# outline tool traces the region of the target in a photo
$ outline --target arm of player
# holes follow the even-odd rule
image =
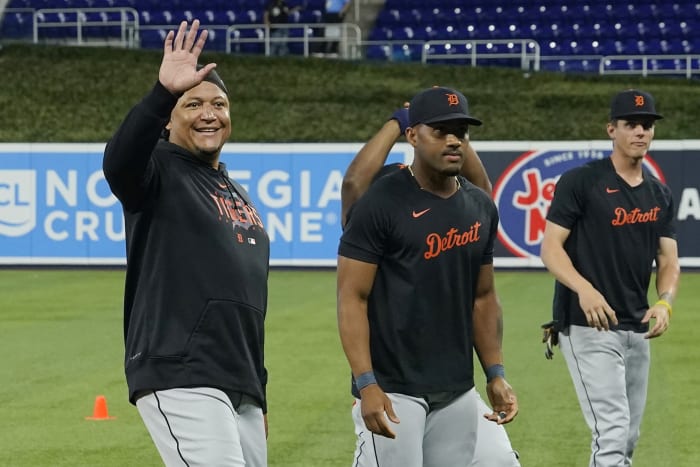
[[[339,332],[342,346],[355,378],[362,374],[372,370],[369,337],[370,332],[367,314],[367,301],[372,288],[377,268],[376,264],[367,263],[339,256],[337,271],[337,316]],[[387,419],[395,423],[399,423],[399,419],[395,414],[390,400],[377,384],[370,384],[360,390],[362,416],[368,429],[376,434],[395,439],[395,434],[389,426]]]
[[[390,151],[401,134],[399,121],[393,118],[385,122],[381,129],[363,146],[350,163],[343,178],[341,189],[341,217],[342,225],[345,225],[348,210],[367,190],[376,175],[383,166]]]
[[[480,158],[473,147],[467,139],[463,144],[465,146],[464,151],[465,159],[461,169],[460,173],[472,183],[482,189],[490,195],[492,194],[492,185],[487,173]]]
[[[495,289],[493,264],[481,265],[473,311],[474,343],[475,349],[483,368],[486,369],[494,365],[503,365],[502,343],[503,329],[502,310]],[[500,424],[511,422],[518,412],[518,403],[517,398],[512,388],[503,377],[498,376],[487,382],[487,393],[494,412],[483,416]],[[505,416],[498,415],[505,412]]]
[[[208,32],[205,28],[198,34],[200,22],[195,18],[188,32],[186,20],[180,23],[177,33],[169,31],[164,42],[164,51],[159,73],[159,81],[168,91],[177,96],[198,85],[202,82],[208,73],[216,67],[216,63],[208,63],[197,71],[197,63],[207,38]]]
[[[205,66],[200,70],[196,69],[198,59],[207,37],[207,30],[202,31],[198,38],[199,20],[194,20],[188,33],[186,20],[182,22],[176,34],[171,30],[164,41],[164,51],[159,73],[159,79],[151,92],[142,101],[132,108],[106,146],[103,161],[103,170],[111,189],[124,205],[126,210],[136,210],[149,194],[153,174],[150,160],[151,154],[161,135],[163,128],[169,120],[171,112],[181,94],[202,82],[207,73],[217,65],[212,63]]]
[[[618,323],[615,312],[600,292],[576,270],[570,258],[564,248],[564,243],[572,231],[547,220],[541,248],[541,258],[545,266],[554,276],[558,281],[578,294],[580,306],[586,317],[589,326],[594,327],[599,330],[608,330],[610,326]]]
[[[651,306],[647,311],[641,322],[646,323],[653,318],[655,321],[654,325],[645,336],[647,338],[652,338],[660,336],[667,330],[670,322],[671,307],[676,293],[680,277],[680,269],[677,244],[676,240],[668,237],[661,237],[659,243],[659,247],[656,258],[657,273],[656,276],[656,287],[659,298],[659,302]]]

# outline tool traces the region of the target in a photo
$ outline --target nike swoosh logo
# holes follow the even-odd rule
[[[609,194],[616,193],[620,191],[619,189],[613,189],[606,187],[606,192]]]
[[[417,212],[414,210],[412,213],[413,218],[418,218],[428,212],[432,208],[430,208],[425,209],[425,210]]]

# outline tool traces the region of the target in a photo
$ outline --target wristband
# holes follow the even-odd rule
[[[389,120],[393,119],[396,120],[399,125],[399,130],[400,128],[401,135],[404,135],[406,129],[409,125],[409,114],[407,108],[400,108],[395,111],[389,119]]]
[[[488,384],[493,378],[498,377],[505,378],[504,366],[501,364],[494,364],[487,368],[485,372],[487,381]]]
[[[361,374],[355,378],[355,383],[357,387],[358,391],[360,391],[367,386],[371,384],[376,384],[377,382],[374,374],[371,370]]]
[[[661,299],[654,304],[657,305],[661,305],[667,308],[670,317],[672,314],[672,308],[671,304],[668,301]]]

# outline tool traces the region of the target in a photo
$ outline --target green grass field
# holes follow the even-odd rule
[[[24,467],[57,466],[155,466],[162,465],[135,408],[128,403],[122,365],[122,270],[39,270],[11,269],[0,270],[0,427],[0,466]],[[270,280],[270,305],[267,321],[267,364],[269,371],[269,466],[320,467],[349,466],[355,442],[350,417],[349,372],[338,338],[335,319],[335,271],[274,271]],[[505,350],[507,377],[519,396],[521,413],[508,428],[514,447],[521,453],[522,466],[587,466],[589,437],[559,350],[552,361],[544,360],[539,325],[549,318],[552,278],[544,272],[497,272],[497,284],[505,315]],[[653,343],[653,362],[647,409],[634,467],[696,467],[700,429],[695,416],[700,412],[696,396],[699,383],[697,330],[699,322],[696,312],[700,307],[700,273],[684,273],[669,332]],[[96,395],[105,395],[113,421],[88,421]],[[483,391],[482,377],[477,386]]]

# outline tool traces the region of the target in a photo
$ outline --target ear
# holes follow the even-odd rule
[[[407,142],[413,146],[414,147],[416,147],[417,143],[417,128],[415,127],[407,127],[405,133],[406,138]]]
[[[616,126],[609,122],[607,125],[607,133],[610,139],[614,139],[614,133],[616,129]]]

